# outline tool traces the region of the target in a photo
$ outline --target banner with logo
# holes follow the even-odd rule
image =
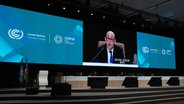
[[[174,40],[175,39],[166,37],[150,34],[141,32],[137,32],[137,47],[138,57],[138,67],[147,68],[163,68],[174,69],[176,68],[175,57],[175,47]]]
[[[78,65],[82,65],[83,47],[82,49],[83,41],[83,22],[79,20],[71,19],[47,14],[20,9],[17,8],[0,5],[0,58],[0,62],[20,62],[22,57],[26,57],[30,60],[27,61],[31,63],[52,64],[57,64]]]

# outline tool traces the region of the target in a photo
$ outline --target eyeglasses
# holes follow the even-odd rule
[[[112,42],[116,39],[112,38],[107,38],[106,36],[107,41],[110,41]]]

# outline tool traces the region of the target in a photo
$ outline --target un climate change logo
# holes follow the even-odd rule
[[[18,39],[18,40],[22,38],[23,36],[24,35],[22,30],[14,29],[9,29],[8,32],[9,37],[13,39]]]
[[[145,46],[143,47],[142,48],[143,53],[148,53],[149,52],[149,48]]]

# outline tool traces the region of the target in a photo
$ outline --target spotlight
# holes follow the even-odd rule
[[[50,3],[47,4],[48,7],[51,7],[53,5],[51,1]]]
[[[49,7],[52,5],[49,3],[46,5]]]
[[[67,8],[65,7],[61,8],[64,10]]]

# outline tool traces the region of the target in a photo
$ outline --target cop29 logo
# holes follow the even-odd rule
[[[59,35],[55,35],[54,40],[57,44],[61,44],[63,40],[61,36]]]
[[[9,37],[13,39],[18,39],[18,40],[22,38],[24,34],[23,35],[23,31],[18,29],[9,29],[8,32]]]

